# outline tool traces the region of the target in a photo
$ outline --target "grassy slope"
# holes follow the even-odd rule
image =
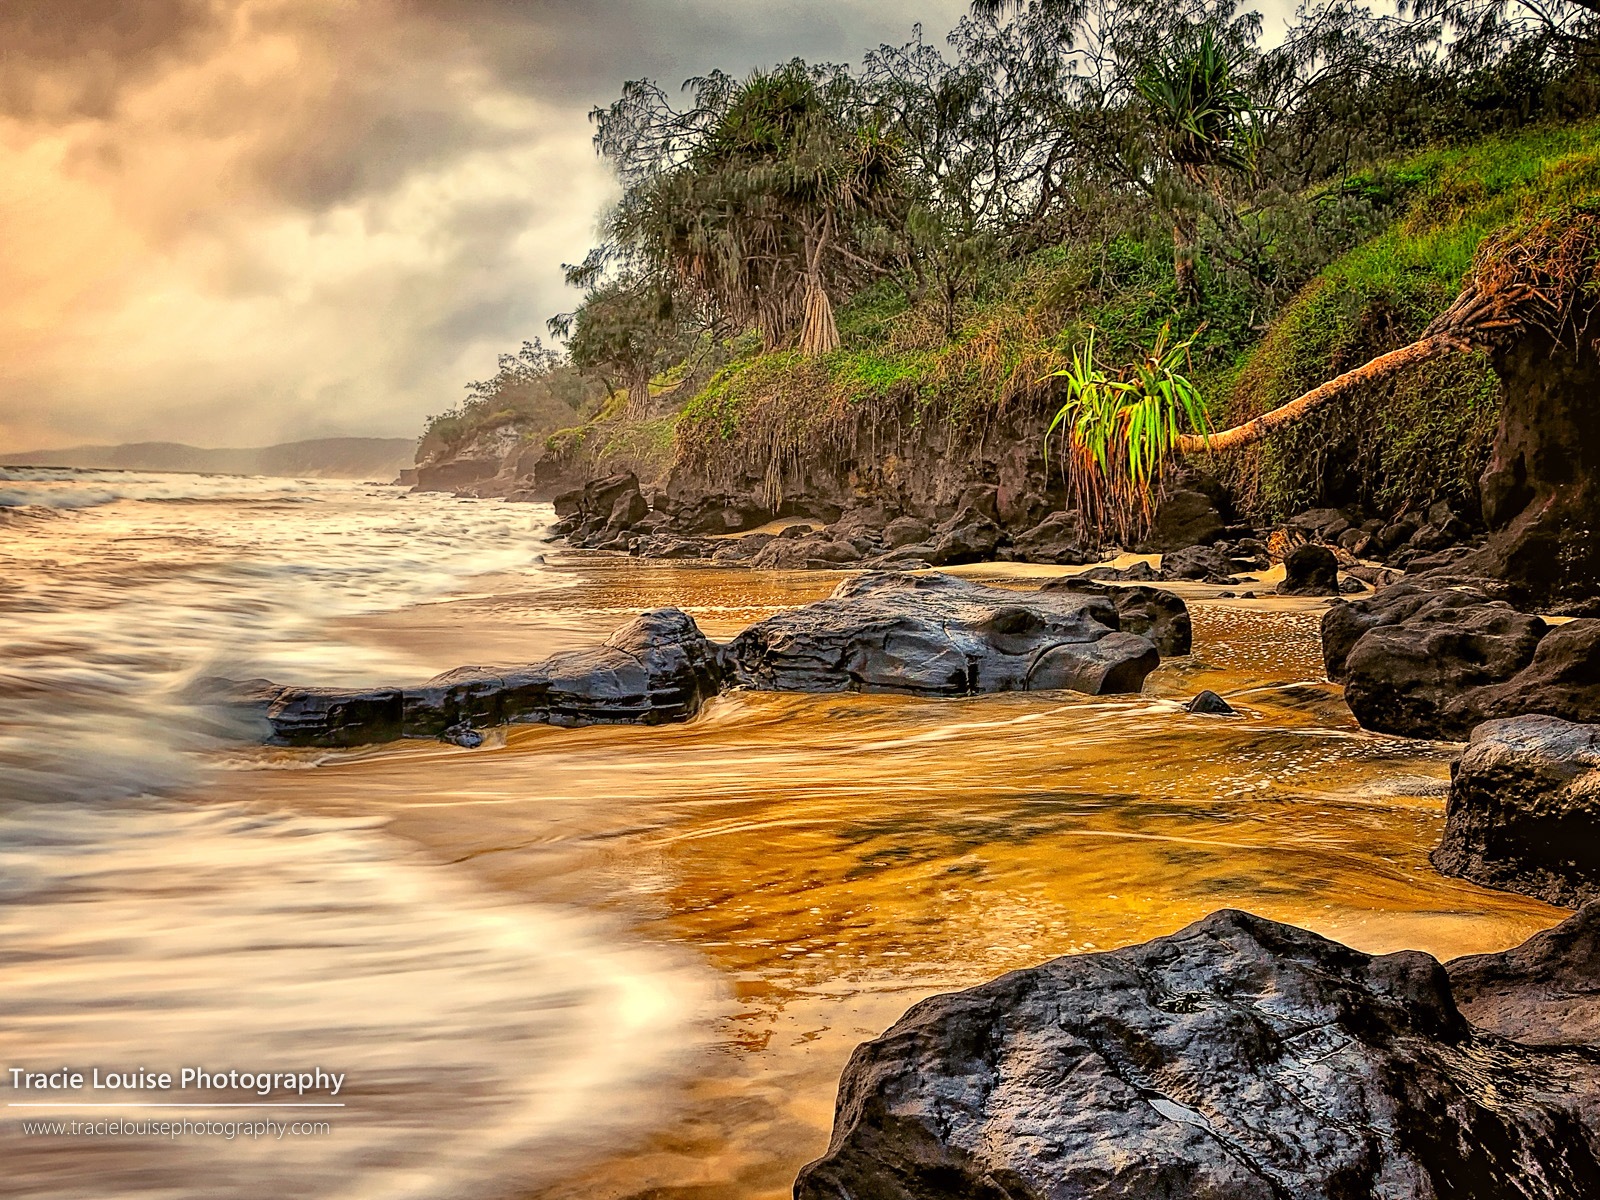
[[[1134,230],[1104,246],[1055,247],[995,272],[960,312],[952,338],[930,306],[911,306],[887,284],[867,290],[839,307],[842,349],[814,361],[789,352],[762,354],[750,341],[676,412],[639,426],[613,413],[550,440],[607,462],[636,459],[642,472],[664,471],[670,459],[714,481],[771,477],[809,458],[849,453],[862,420],[975,428],[1012,405],[1047,411],[1052,388],[1042,382],[1094,328],[1106,359],[1129,359],[1169,321],[1180,336],[1197,330],[1192,374],[1211,401],[1216,424],[1230,423],[1281,403],[1327,377],[1414,337],[1454,297],[1481,238],[1528,209],[1600,190],[1600,125],[1543,130],[1427,153],[1347,182],[1318,201],[1357,212],[1342,226],[1355,248],[1335,259],[1281,310],[1263,337],[1255,300],[1227,274],[1206,272],[1201,303],[1187,304],[1175,290],[1164,229]],[[1386,513],[1444,498],[1470,504],[1496,418],[1495,383],[1484,362],[1461,358],[1333,407],[1261,448],[1216,465],[1251,509],[1277,517],[1314,505],[1358,503]],[[1292,259],[1301,232],[1291,227],[1266,254]]]

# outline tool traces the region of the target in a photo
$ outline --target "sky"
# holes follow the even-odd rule
[[[496,356],[545,331],[545,319],[577,299],[561,282],[561,264],[582,258],[615,185],[592,149],[588,110],[614,98],[624,80],[650,76],[672,86],[717,66],[737,74],[791,57],[850,62],[878,43],[906,41],[915,22],[940,36],[965,13],[968,0],[13,0],[0,6],[0,451],[151,440],[242,446],[329,435],[414,436],[426,416],[457,403],[467,382],[494,374]]]

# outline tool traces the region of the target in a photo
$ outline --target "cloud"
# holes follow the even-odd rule
[[[614,184],[591,150],[588,108],[611,100],[625,78],[656,77],[671,85],[717,66],[738,73],[795,56],[850,61],[880,41],[905,39],[917,18],[942,31],[965,11],[965,0],[783,3],[733,0],[51,0],[0,8],[0,334],[0,447],[153,439],[241,445],[316,434],[406,434],[460,397],[464,382],[492,372],[497,353],[543,331],[545,317],[571,304],[559,267],[582,256]]]

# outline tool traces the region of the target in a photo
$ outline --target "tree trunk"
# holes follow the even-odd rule
[[[1215,452],[1234,450],[1258,443],[1277,429],[1300,419],[1339,396],[1395,373],[1404,368],[1426,362],[1445,354],[1471,351],[1472,345],[1452,334],[1436,333],[1380,356],[1359,367],[1346,372],[1283,405],[1238,426],[1208,435],[1194,434],[1183,435],[1178,442],[1178,452],[1186,454],[1204,450]]]
[[[808,357],[815,357],[838,348],[841,343],[831,303],[818,277],[814,273],[807,280],[800,347],[802,354]]]
[[[628,415],[635,419],[646,419],[651,415],[652,403],[650,392],[648,374],[634,374],[629,379],[627,392],[628,398],[627,407]]]
[[[1194,213],[1181,209],[1174,212],[1173,221],[1174,263],[1174,275],[1180,294],[1187,298],[1198,297],[1199,291],[1195,260],[1196,224]]]

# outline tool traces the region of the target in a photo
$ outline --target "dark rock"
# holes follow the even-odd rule
[[[689,539],[680,538],[670,534],[656,534],[634,540],[630,547],[630,553],[638,557],[674,560],[708,558],[714,553],[712,547],[720,544],[716,543],[709,544]]]
[[[1530,323],[1522,337],[1491,353],[1491,362],[1502,383],[1500,420],[1490,460],[1479,486],[1483,516],[1490,532],[1487,545],[1464,563],[1465,573],[1501,580],[1514,587],[1518,603],[1547,609],[1567,606],[1600,593],[1600,451],[1600,423],[1595,414],[1595,396],[1600,393],[1600,357],[1582,336],[1557,341]]]
[[[917,1005],[883,1036],[856,1049],[843,1074],[829,1150],[799,1174],[795,1200],[1420,1200],[1575,1199],[1599,1194],[1596,1047],[1586,1042],[1530,1045],[1472,1026],[1456,1004],[1448,969],[1419,951],[1370,956],[1290,926],[1225,909],[1173,935],[1113,952],[1062,958]],[[1524,965],[1493,955],[1508,982],[1470,961],[1459,967],[1486,1011],[1517,1011]],[[1566,946],[1533,958],[1535,970],[1576,957]]]
[[[649,509],[643,495],[636,489],[623,493],[616,498],[610,511],[607,522],[607,528],[613,530],[624,530],[629,529],[649,515]]]
[[[1361,580],[1353,577],[1344,579],[1339,586],[1339,594],[1348,595],[1364,594],[1369,588]]]
[[[460,667],[415,688],[355,691],[286,687],[271,691],[265,681],[252,681],[234,702],[263,710],[276,743],[302,745],[352,745],[410,737],[441,737],[462,726],[477,727],[507,722],[576,725],[628,723],[652,725],[689,719],[719,688],[722,678],[720,655],[685,613],[669,608],[647,612],[616,631],[602,646],[560,653],[537,664],[504,668]]]
[[[1146,561],[1137,561],[1124,568],[1101,566],[1066,577],[1065,579],[1082,582],[1152,582],[1160,580],[1162,576]]]
[[[1321,542],[1332,542],[1352,528],[1352,522],[1347,514],[1337,509],[1324,508],[1304,511],[1290,518],[1285,525]]]
[[[1323,545],[1306,544],[1294,548],[1285,559],[1285,578],[1276,588],[1280,595],[1324,596],[1339,594],[1338,567],[1336,556]]]
[[[1192,476],[1170,488],[1158,502],[1147,538],[1138,548],[1143,552],[1165,553],[1200,544],[1208,544],[1221,538],[1228,528],[1226,492],[1215,481],[1205,477]]]
[[[1087,532],[1081,515],[1076,509],[1052,513],[1041,522],[1013,538],[1013,548],[1016,552],[1016,557],[1023,561],[1063,565],[1076,565],[1096,561],[1099,556],[1097,548],[1090,545],[1092,539]]]
[[[810,567],[825,567],[858,563],[862,555],[850,543],[813,534],[796,539],[781,535],[756,554],[750,565],[757,569],[802,569]]]
[[[1164,555],[1161,561],[1160,577],[1169,580],[1188,580],[1218,583],[1233,582],[1234,567],[1231,561],[1223,552],[1212,546],[1197,546],[1184,548]]]
[[[1330,608],[1322,623],[1324,661],[1331,679],[1344,682],[1346,701],[1363,727],[1408,736],[1465,741],[1475,726],[1492,719],[1541,713],[1577,722],[1600,722],[1600,621],[1585,618],[1554,626],[1470,588],[1431,590],[1415,582],[1401,582],[1362,599]]]
[[[933,544],[933,552],[929,559],[936,565],[948,565],[989,560],[994,558],[997,549],[1005,539],[1004,532],[994,520],[977,508],[969,505],[958,510],[954,516],[940,526]]]
[[[1236,710],[1214,691],[1204,690],[1184,705],[1184,710],[1192,714],[1215,715],[1236,715]]]
[[[1140,690],[1144,677],[1159,664],[1159,653],[1148,639],[1119,631],[1119,614],[1108,597],[1068,593],[1025,593],[986,587],[948,576],[882,573],[857,576],[842,583],[830,599],[775,615],[742,632],[727,648],[727,657],[738,682],[754,689],[788,691],[891,691],[951,695],[1017,690],[1071,689],[1097,694]]]
[[[1483,885],[1531,895],[1553,904],[1573,906],[1600,896],[1600,725],[1577,724],[1544,715],[1484,722],[1473,731],[1470,743],[1453,772],[1444,836],[1431,859],[1443,874],[1466,878]]]
[[[931,537],[933,530],[930,523],[920,518],[909,516],[902,516],[891,521],[884,527],[884,541],[889,548],[893,549],[923,542]]]
[[[1386,558],[1407,545],[1420,527],[1421,523],[1414,515],[1399,518],[1373,536],[1371,551],[1375,557]]]
[[[1551,1046],[1600,1044],[1600,988],[1597,984],[1597,966],[1600,962],[1600,904],[1590,904],[1557,926],[1533,936],[1522,945],[1503,952],[1462,957],[1446,964],[1456,1002],[1463,1015],[1477,1028],[1525,1045]],[[1592,1107],[1585,1123],[1591,1132],[1597,1125]]]
[[[442,731],[439,735],[439,740],[465,748],[472,749],[479,748],[484,740],[482,735],[468,722],[461,722]]]
[[[1064,591],[1108,597],[1117,610],[1120,631],[1137,634],[1150,640],[1163,658],[1190,654],[1192,647],[1192,622],[1184,601],[1173,592],[1145,586],[1113,586],[1083,579],[1078,575],[1049,580],[1040,589],[1041,593]]]

